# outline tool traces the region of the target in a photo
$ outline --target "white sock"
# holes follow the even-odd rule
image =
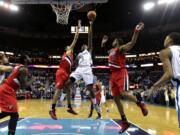
[[[67,94],[63,93],[62,93],[60,98],[60,102],[61,104],[64,100]]]
[[[96,103],[96,98],[93,98],[92,101],[93,105],[97,104]]]

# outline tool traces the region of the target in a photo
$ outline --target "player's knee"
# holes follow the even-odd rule
[[[19,118],[19,114],[17,113],[11,113],[10,116],[10,120],[11,126],[9,127],[13,129],[15,126],[13,125],[16,125],[17,122]],[[14,123],[15,123],[15,124],[14,124]]]
[[[91,98],[95,98],[95,93],[92,91],[90,91],[90,94]]]
[[[87,87],[88,90],[92,91],[93,89],[93,84],[88,84]]]
[[[118,93],[119,97],[122,98],[126,95],[125,91],[122,91]]]
[[[12,119],[16,121],[18,121],[19,117],[19,113],[12,113],[11,116]]]
[[[120,96],[114,96],[114,101],[117,102],[120,100]]]
[[[64,90],[63,88],[63,94],[66,94],[67,93],[65,88]]]

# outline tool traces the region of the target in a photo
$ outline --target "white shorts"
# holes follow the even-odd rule
[[[76,79],[76,81],[78,81],[82,79],[84,80],[85,84],[86,85],[93,84],[93,77],[92,68],[88,66],[83,66],[85,67],[77,67],[75,71],[71,73],[70,77],[72,77]]]
[[[103,97],[101,94],[101,99],[100,103],[102,104],[106,102],[106,98],[103,94]]]

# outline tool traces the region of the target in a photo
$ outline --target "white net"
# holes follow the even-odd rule
[[[62,3],[64,4],[60,3],[62,4],[55,4],[57,5],[53,4],[51,6],[56,15],[56,22],[63,25],[67,25],[68,23],[69,15],[72,8],[72,5],[74,4],[70,3]]]

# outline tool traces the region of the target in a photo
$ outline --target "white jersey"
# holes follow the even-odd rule
[[[92,64],[92,59],[91,54],[88,50],[84,50],[84,51],[78,54],[79,62],[78,63],[78,67],[85,66],[91,66]]]
[[[171,62],[173,73],[173,78],[176,79],[180,80],[180,46],[172,45],[174,46],[170,46],[169,48],[171,52]]]
[[[105,92],[105,88],[102,84],[101,89],[101,102],[100,103],[102,104],[106,102]]]
[[[176,97],[175,99],[176,103],[176,107],[178,114],[179,128],[180,126],[180,114],[179,116],[180,112],[180,46],[176,45],[172,45],[174,46],[169,47],[171,51],[171,62],[173,73],[173,74],[172,82],[176,88]]]
[[[101,96],[104,96],[105,95],[104,92],[105,87],[102,85],[101,88]]]
[[[79,53],[78,57],[79,59],[78,66],[75,71],[71,73],[70,77],[76,78],[74,79],[77,81],[83,79],[85,83],[85,85],[93,84],[93,75],[91,66],[92,64],[92,60],[91,53],[87,50],[82,51],[84,52]]]
[[[2,83],[5,78],[5,73],[4,73],[0,75],[0,84],[2,84]]]

